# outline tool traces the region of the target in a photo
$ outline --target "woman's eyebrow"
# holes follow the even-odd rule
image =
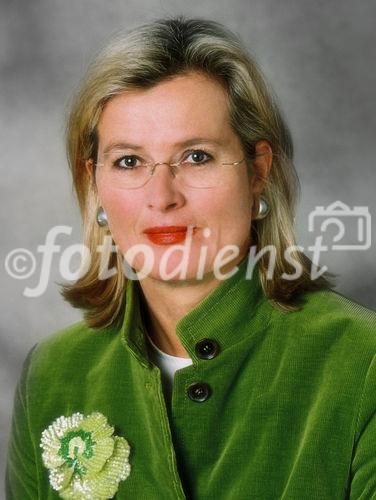
[[[191,146],[197,144],[210,144],[219,146],[223,146],[224,144],[222,140],[211,138],[205,138],[199,137],[197,138],[193,138],[183,141],[174,144],[175,147],[184,147]],[[108,154],[110,152],[114,150],[130,149],[139,150],[143,150],[145,147],[134,144],[123,142],[116,142],[114,143],[110,143],[104,150],[104,154]]]

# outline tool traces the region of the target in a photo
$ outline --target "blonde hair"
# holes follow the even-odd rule
[[[89,68],[79,91],[73,101],[68,121],[66,138],[68,159],[83,221],[84,242],[90,250],[91,262],[89,271],[74,283],[62,287],[62,296],[74,306],[84,310],[84,317],[92,328],[111,326],[120,321],[126,282],[123,265],[123,256],[119,253],[110,253],[109,267],[116,267],[117,273],[106,279],[100,279],[100,256],[96,249],[103,243],[108,230],[97,225],[96,214],[99,204],[95,184],[85,168],[85,161],[97,158],[97,124],[104,104],[114,96],[132,89],[146,89],[174,76],[193,71],[200,71],[220,82],[228,93],[231,125],[240,139],[247,158],[254,158],[256,141],[264,139],[268,141],[273,151],[273,163],[263,194],[270,206],[270,213],[263,219],[251,221],[251,241],[258,251],[271,244],[276,248],[275,268],[272,279],[267,279],[269,255],[264,252],[258,263],[261,282],[264,293],[274,306],[290,312],[297,309],[300,292],[331,287],[328,273],[313,281],[310,276],[311,260],[296,247],[289,255],[302,266],[303,271],[297,280],[284,280],[282,273],[291,273],[296,269],[283,258],[285,250],[296,245],[293,228],[295,207],[301,188],[293,165],[293,147],[290,133],[279,109],[273,91],[267,84],[257,64],[244,47],[236,35],[219,23],[210,20],[179,17],[161,19],[142,25],[125,34],[119,34],[102,50]]]

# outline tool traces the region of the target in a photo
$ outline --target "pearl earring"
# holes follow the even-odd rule
[[[96,218],[98,225],[102,227],[107,225],[108,224],[107,215],[104,210],[103,207],[99,207],[97,211]]]
[[[255,217],[252,218],[255,220],[257,220],[262,219],[267,216],[270,210],[270,207],[268,203],[265,198],[261,197],[260,197],[259,201],[259,205],[258,212]]]

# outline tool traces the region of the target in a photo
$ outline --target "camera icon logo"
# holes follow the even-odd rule
[[[368,250],[371,246],[371,217],[368,207],[362,206],[356,206],[352,208],[338,200],[326,207],[318,206],[309,214],[308,225],[309,232],[319,229],[321,233],[325,233],[330,225],[334,225],[338,228],[338,232],[334,235],[331,250]],[[346,233],[350,233],[351,229],[356,232],[356,243],[349,244],[343,243],[337,243],[345,239]]]

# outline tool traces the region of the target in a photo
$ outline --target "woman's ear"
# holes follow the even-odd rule
[[[255,157],[252,163],[252,168],[253,174],[251,178],[251,190],[253,197],[258,198],[262,192],[264,188],[268,178],[272,164],[273,156],[273,152],[271,147],[268,141],[264,140],[256,141],[255,148]]]

